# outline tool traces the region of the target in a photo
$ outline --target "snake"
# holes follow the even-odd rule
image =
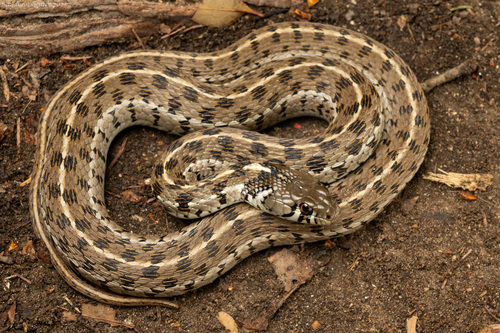
[[[88,297],[104,303],[129,306],[142,305],[175,306],[167,299],[209,284],[247,257],[269,247],[319,241],[352,233],[377,216],[403,189],[416,173],[425,156],[430,137],[430,125],[426,98],[412,70],[395,52],[366,35],[340,27],[308,22],[287,22],[264,26],[226,48],[210,53],[194,53],[171,51],[134,51],[115,56],[94,65],[65,84],[51,99],[40,120],[34,170],[31,177],[30,208],[34,229],[47,248],[54,267],[71,287]],[[180,231],[163,235],[145,236],[127,231],[111,219],[106,209],[104,187],[107,154],[114,137],[125,128],[138,125],[157,128],[180,137],[167,147],[152,168],[152,190],[170,214],[193,221]],[[326,123],[324,131],[314,136],[296,140],[261,133],[279,122],[299,116],[310,116],[322,119]]]

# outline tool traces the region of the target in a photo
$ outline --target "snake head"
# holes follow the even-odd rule
[[[293,170],[285,166],[272,164],[266,164],[261,167],[260,172],[250,181],[245,184],[246,197],[246,201],[250,204],[268,213],[290,221],[307,224],[325,225],[329,225],[338,221],[339,211],[339,207],[335,200],[326,187],[319,183],[315,178],[305,171]]]

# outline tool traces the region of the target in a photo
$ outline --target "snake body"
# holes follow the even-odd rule
[[[211,282],[249,255],[271,246],[315,241],[351,233],[380,213],[416,173],[426,153],[430,128],[425,97],[412,71],[392,50],[359,33],[326,25],[307,23],[283,23],[262,28],[223,50],[207,54],[153,51],[131,52],[103,61],[76,77],[54,96],[45,111],[39,128],[38,147],[32,181],[30,206],[35,229],[48,248],[54,265],[64,279],[78,291],[101,302],[124,305],[167,304],[162,298],[181,294]],[[184,136],[170,146],[154,169],[153,190],[179,216],[190,218],[218,212],[199,220],[177,233],[150,238],[126,232],[108,217],[104,201],[104,179],[107,151],[117,133],[132,125],[151,126]],[[306,172],[325,185],[334,203],[327,208],[311,192],[309,205],[327,211],[331,218],[326,223],[313,223],[295,216],[292,223],[243,203],[226,207],[234,193],[231,181],[245,179],[252,170],[257,185],[242,195],[263,202],[274,196],[273,189],[261,172],[272,170],[276,176],[286,178],[287,173]],[[300,140],[272,138],[256,133],[285,119],[310,114],[328,121],[328,127],[319,136]],[[204,192],[211,198],[196,207],[194,195]],[[298,195],[291,195],[281,201],[293,200],[304,200]],[[188,192],[163,191],[168,186]],[[280,207],[283,216],[296,214]],[[223,180],[217,178],[220,172],[230,175]],[[190,184],[201,181],[201,187]]]

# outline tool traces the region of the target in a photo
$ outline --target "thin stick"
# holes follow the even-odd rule
[[[118,160],[124,152],[127,141],[127,138],[125,138],[116,155],[110,163],[107,168],[107,170],[109,170],[116,164]]]
[[[439,75],[425,81],[421,86],[425,93],[427,93],[436,87],[443,84],[453,80],[459,77],[471,74],[477,69],[478,65],[475,60],[467,60],[459,65]]]
[[[136,32],[134,28],[131,29],[134,35],[140,44],[142,48],[142,49],[146,49],[144,44],[143,42]]]
[[[5,73],[1,67],[0,68],[0,78],[2,82],[3,90],[4,97],[7,103],[9,103],[10,97],[10,90],[8,86],[8,82]]]
[[[12,272],[12,274],[13,274],[17,277],[23,280],[24,281],[29,284],[32,284],[32,282],[26,278],[19,274],[15,272]]]

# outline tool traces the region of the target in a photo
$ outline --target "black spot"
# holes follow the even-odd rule
[[[346,147],[346,152],[351,155],[355,155],[354,156],[358,155],[362,147],[362,141],[358,139],[355,139],[351,144]]]
[[[254,155],[258,155],[264,157],[266,157],[268,154],[269,153],[267,147],[261,143],[257,142],[253,142],[250,147],[250,153]]]
[[[372,48],[366,45],[364,45],[360,50],[358,54],[359,57],[362,58],[369,55],[371,53],[372,49]]]
[[[260,101],[267,91],[265,87],[261,85],[260,85],[256,87],[251,91],[252,96],[252,100],[258,100]]]
[[[163,76],[158,74],[155,74],[151,77],[153,78],[152,85],[157,88],[163,90],[167,89],[169,83],[167,79]]]
[[[340,46],[344,46],[347,45],[349,41],[345,36],[340,36],[342,37],[337,38],[337,44],[342,45]]]
[[[166,67],[163,71],[164,74],[172,78],[176,78],[180,76],[180,72],[178,68],[172,68]]]
[[[195,103],[198,101],[199,94],[194,88],[186,86],[184,89],[183,96],[188,100]]]
[[[112,98],[115,103],[117,104],[121,104],[122,99],[123,101],[123,96],[124,92],[122,90],[116,89],[110,94],[112,94]]]
[[[167,288],[173,287],[177,285],[178,281],[177,279],[173,278],[169,278],[162,280],[162,285],[166,287]]]
[[[94,243],[93,245],[101,250],[103,250],[109,248],[109,243],[105,238],[101,238],[99,237],[92,243]]]
[[[191,264],[192,260],[187,257],[180,259],[175,266],[176,266],[178,271],[181,273],[182,273],[190,269]]]
[[[359,135],[363,133],[365,131],[366,127],[366,123],[363,121],[358,119],[352,123],[351,123],[347,129],[351,132],[357,135]]]
[[[146,68],[147,66],[147,64],[143,62],[138,61],[135,61],[127,63],[127,68],[130,70],[142,70]]]
[[[303,158],[304,154],[302,150],[303,149],[291,148],[286,148],[285,150],[284,148],[285,158],[287,160],[299,160]]]
[[[101,80],[106,77],[109,73],[109,71],[105,69],[101,69],[91,76],[92,79],[96,82]]]
[[[315,80],[316,78],[321,76],[321,75],[325,70],[323,67],[316,65],[312,66],[311,65],[307,71],[307,74],[311,80]]]
[[[216,107],[224,108],[227,109],[233,106],[234,104],[234,100],[232,99],[225,98],[221,98],[217,100]]]
[[[76,113],[83,117],[86,117],[88,115],[89,109],[89,107],[84,103],[82,102],[78,104],[76,109]]]
[[[106,258],[102,264],[102,265],[106,270],[115,272],[118,271],[118,265],[120,264],[117,260],[108,258]]]
[[[123,85],[128,85],[137,84],[136,79],[136,75],[133,73],[128,72],[124,72],[119,75],[120,83]]]
[[[64,159],[64,167],[67,172],[75,171],[76,170],[77,162],[78,159],[73,156],[68,154]]]
[[[62,196],[64,201],[69,204],[78,204],[78,201],[76,191],[72,189],[65,189]]]
[[[327,163],[324,157],[322,156],[312,156],[306,163],[306,165],[311,171],[315,173],[319,173],[324,170],[325,167],[327,167]]]
[[[336,139],[334,139],[320,143],[319,148],[325,153],[326,153],[334,149],[336,149],[340,146]]]
[[[142,277],[145,278],[152,279],[152,280],[157,278],[160,276],[158,272],[159,268],[160,267],[156,266],[151,265],[151,266],[143,268],[142,271]]]
[[[390,60],[387,60],[383,62],[382,65],[381,73],[379,74],[384,74],[386,72],[390,71],[392,67],[391,62],[390,64]]]
[[[77,90],[74,90],[69,97],[68,102],[69,100],[70,104],[74,105],[80,100],[81,96],[81,92]]]

